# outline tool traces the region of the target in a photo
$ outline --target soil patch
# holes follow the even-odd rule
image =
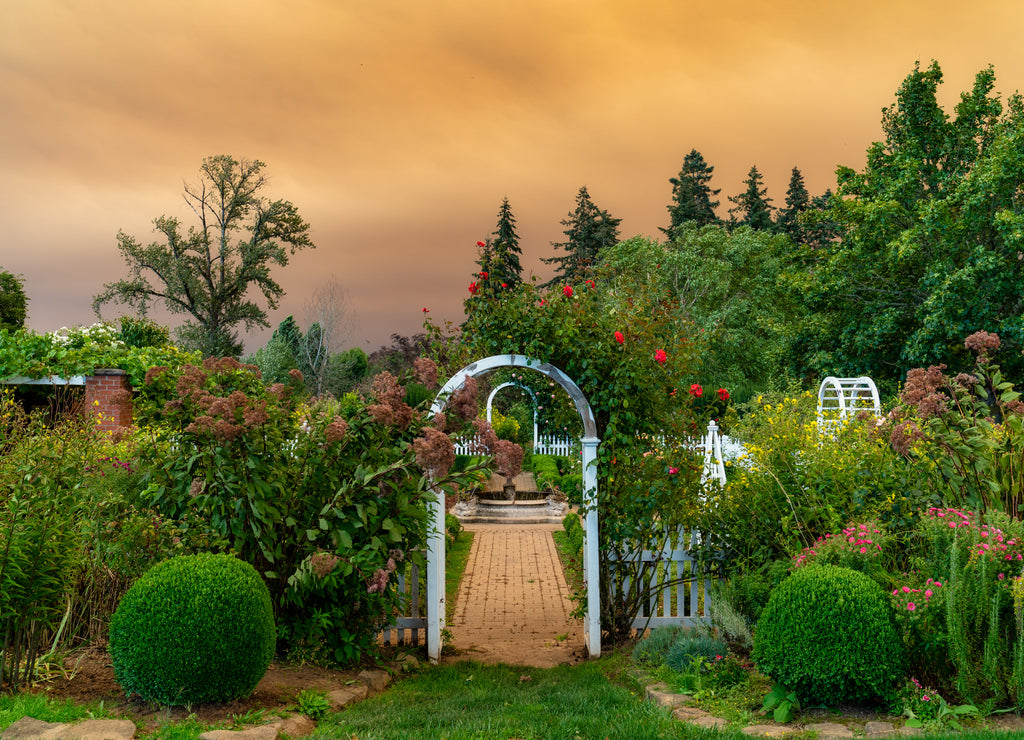
[[[58,698],[69,698],[79,702],[102,702],[108,711],[125,714],[139,725],[161,724],[185,719],[191,715],[204,724],[212,724],[236,719],[262,711],[268,715],[297,708],[296,697],[304,688],[328,692],[359,682],[358,672],[366,668],[380,669],[376,664],[345,670],[332,669],[306,664],[293,664],[277,661],[273,662],[251,696],[229,702],[167,708],[126,695],[116,681],[109,652],[102,648],[90,647],[71,653],[64,661],[64,671],[42,677],[30,691]]]

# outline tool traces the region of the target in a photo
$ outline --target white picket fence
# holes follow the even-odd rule
[[[639,630],[671,625],[692,626],[710,621],[708,588],[712,579],[701,571],[699,563],[691,553],[690,548],[699,541],[699,534],[682,531],[677,534],[675,543],[667,541],[663,549],[657,551],[645,550],[618,557],[613,552],[608,555],[613,568],[609,575],[612,595],[622,594],[625,601],[634,589],[647,589],[650,595],[642,604],[632,624],[633,628]],[[627,573],[637,573],[636,577],[616,574],[616,563],[621,563],[622,570]]]
[[[716,422],[711,420],[704,436],[687,444],[687,447],[704,456],[704,462],[701,479],[704,484],[711,480],[716,480],[723,485],[726,483],[725,457],[738,457],[743,451],[742,444],[721,435]],[[571,438],[552,435],[538,435],[534,443],[534,454],[568,456],[579,453],[579,441]],[[473,455],[480,446],[476,440],[464,439],[455,440],[455,453],[462,455]],[[664,444],[664,439],[658,438],[658,444]]]
[[[579,440],[566,437],[551,435],[538,435],[535,440],[533,450],[534,454],[568,456],[579,453]],[[455,440],[455,453],[461,455],[468,455],[479,454],[474,450],[479,446],[477,441],[466,438]]]
[[[384,645],[418,645],[425,640],[427,624],[427,618],[420,606],[421,593],[419,568],[414,564],[410,564],[405,572],[398,572],[398,591],[404,595],[403,601],[405,606],[403,610],[404,616],[398,616],[393,624],[382,631],[381,640]]]

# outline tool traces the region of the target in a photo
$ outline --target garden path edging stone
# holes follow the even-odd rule
[[[136,725],[128,720],[92,719],[77,723],[49,723],[26,716],[9,725],[0,735],[0,740],[132,740],[136,733]]]
[[[670,710],[675,718],[680,721],[706,728],[722,729],[730,724],[727,720],[712,715],[706,711],[690,705],[694,700],[691,695],[673,692],[665,683],[654,683],[646,686],[645,691],[647,699]],[[835,722],[823,722],[799,727],[783,725],[756,724],[741,728],[741,732],[745,735],[755,737],[783,737],[800,732],[809,731],[816,733],[818,740],[844,740],[862,736],[846,726]],[[924,733],[918,728],[904,727],[896,728],[892,723],[881,721],[869,721],[863,727],[863,738],[867,740],[874,739],[917,736]]]

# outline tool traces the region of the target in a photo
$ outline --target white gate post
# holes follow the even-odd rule
[[[599,657],[601,652],[601,628],[599,552],[599,530],[597,488],[597,471],[596,456],[599,439],[595,437],[584,437],[582,441],[583,487],[582,503],[586,514],[584,544],[584,578],[587,591],[587,610],[584,622],[585,643],[590,657]]]
[[[431,522],[428,537],[427,570],[427,647],[428,659],[433,663],[438,663],[443,645],[441,636],[445,625],[446,602],[445,563],[446,559],[445,518],[445,495],[443,491],[438,491],[436,500],[429,504],[429,509]]]

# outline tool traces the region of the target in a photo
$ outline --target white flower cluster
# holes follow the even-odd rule
[[[96,345],[114,347],[123,347],[124,343],[119,338],[119,331],[111,324],[107,322],[98,322],[86,327],[76,326],[71,328],[63,327],[53,332],[48,333],[47,336],[53,343],[66,346],[81,347],[88,345]]]

